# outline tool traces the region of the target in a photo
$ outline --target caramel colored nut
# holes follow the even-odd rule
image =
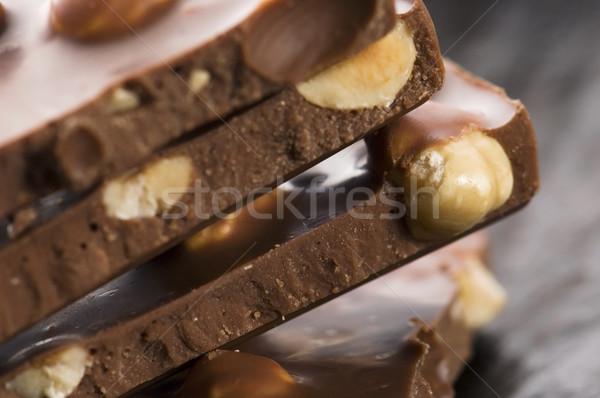
[[[209,246],[223,241],[232,235],[235,231],[235,216],[232,214],[226,218],[215,223],[203,229],[184,241],[184,245],[188,250],[193,251],[201,250]]]
[[[110,95],[108,99],[107,110],[108,108],[109,113],[120,113],[134,109],[140,106],[141,102],[139,96],[133,91],[120,87],[113,90]]]
[[[64,398],[71,394],[81,381],[85,373],[85,368],[91,366],[91,360],[86,350],[77,346],[73,346],[48,358],[17,375],[14,379],[6,384],[6,389],[14,391],[24,398]]]
[[[290,374],[277,363],[268,358],[245,353],[226,351],[210,353],[207,359],[198,362],[191,371],[193,375],[175,398],[194,396],[212,398],[272,398],[292,395],[297,386]]]
[[[469,130],[457,139],[435,144],[423,150],[412,158],[408,167],[408,175],[401,178],[407,200],[409,229],[415,238],[424,240],[442,238],[462,233],[482,221],[485,216],[505,203],[511,194],[513,186],[513,176],[510,160],[501,145],[494,139],[477,130]]]
[[[455,305],[452,309],[453,316],[463,321],[469,328],[476,329],[483,327],[497,317],[506,304],[507,300],[507,296],[506,292],[480,260],[476,258],[466,258],[465,263],[466,267],[455,272],[454,276],[457,282],[459,293],[458,299]]]
[[[152,217],[170,208],[175,201],[182,197],[186,190],[191,184],[193,165],[191,159],[184,156],[178,156],[170,158],[162,159],[147,166],[137,173],[115,179],[107,183],[103,191],[103,203],[109,216],[124,220],[143,217]],[[168,204],[164,199],[168,199]]]
[[[110,37],[130,32],[147,24],[166,12],[176,0],[52,0],[51,20],[55,30],[62,34],[83,39],[98,39]]]
[[[356,55],[321,72],[306,81],[296,85],[297,91],[309,102],[320,107],[338,109],[352,109],[371,108],[377,106],[386,106],[392,102],[409,79],[411,75],[417,52],[411,33],[408,28],[403,22],[399,22],[394,30]]]
[[[193,69],[190,75],[188,80],[188,84],[190,88],[194,93],[198,93],[207,86],[210,81],[211,77],[210,73],[208,71],[201,69]]]

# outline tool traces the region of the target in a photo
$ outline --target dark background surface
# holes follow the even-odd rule
[[[443,53],[475,73],[504,87],[512,98],[520,98],[529,110],[538,136],[542,183],[541,191],[526,209],[491,228],[494,244],[492,259],[496,273],[509,292],[511,302],[500,318],[484,330],[477,343],[477,354],[472,362],[473,372],[467,370],[457,385],[458,398],[600,397],[600,0],[557,1],[551,0],[425,0],[437,28]]]

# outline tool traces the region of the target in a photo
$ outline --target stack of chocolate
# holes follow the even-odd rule
[[[486,237],[478,234],[454,241],[524,206],[539,188],[535,136],[525,108],[496,87],[442,59],[431,20],[421,0],[38,0],[0,0],[0,337],[0,397],[115,397],[128,394],[150,397],[452,397],[452,383],[469,356],[472,333],[495,317],[507,298],[484,263]]]

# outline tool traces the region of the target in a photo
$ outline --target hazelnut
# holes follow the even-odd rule
[[[405,23],[400,21],[390,33],[352,57],[335,65],[296,85],[298,92],[309,102],[320,107],[338,109],[354,109],[371,108],[377,106],[385,106],[391,103],[409,79],[411,75],[417,52],[411,33]]]
[[[119,35],[141,27],[149,23],[164,13],[176,0],[130,0],[126,1],[118,0],[53,0],[51,10],[51,22],[57,32],[70,36],[85,39],[94,39],[105,38]]]
[[[409,213],[407,219],[409,229],[415,238],[424,240],[442,238],[459,234],[469,229],[483,220],[485,216],[505,203],[511,194],[513,186],[513,176],[510,160],[502,147],[495,139],[477,130],[468,130],[459,137],[440,143],[435,143],[421,151],[411,159],[407,168],[409,173],[400,177],[398,182],[404,187]]]
[[[463,321],[469,328],[476,329],[483,327],[497,317],[497,316],[505,306],[507,301],[507,295],[503,287],[499,284],[491,273],[479,259],[474,257],[469,257],[464,259],[465,267],[454,271],[454,277],[457,282],[458,290],[458,297],[452,312],[453,316]]]
[[[170,158],[160,159],[144,167],[141,171],[111,180],[104,186],[102,200],[109,216],[124,220],[142,217],[151,217],[172,207],[163,200],[166,192],[171,203],[179,199],[186,192],[181,188],[188,188],[191,184],[193,165],[191,159],[185,156],[175,156]]]
[[[85,368],[91,366],[91,360],[86,350],[77,346],[72,346],[45,359],[20,373],[12,380],[6,384],[6,388],[16,392],[24,398],[64,398],[71,394],[81,381],[85,373]]]

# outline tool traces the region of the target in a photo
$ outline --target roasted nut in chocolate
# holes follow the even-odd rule
[[[427,240],[452,236],[465,231],[481,221],[490,212],[504,204],[512,192],[513,184],[513,176],[510,160],[501,145],[494,139],[477,130],[472,130],[464,132],[462,137],[430,146],[415,155],[408,166],[408,175],[402,178],[402,184],[407,195],[407,206],[410,210],[408,225],[414,238]]]
[[[473,256],[465,259],[465,268],[457,270],[454,274],[459,290],[459,296],[452,310],[453,315],[464,322],[469,328],[476,329],[481,328],[497,317],[501,310],[505,307],[507,300],[507,294],[503,287],[499,284],[490,271],[481,261],[481,259]]]
[[[183,243],[188,250],[193,251],[200,250],[214,244],[225,240],[235,232],[235,225],[236,221],[234,215],[231,215],[226,218],[201,230],[187,239]]]
[[[260,398],[273,398],[287,396],[294,391],[296,384],[288,372],[276,362],[270,359],[245,353],[236,353],[228,351],[220,351],[209,354],[206,360],[196,363],[194,371],[196,376],[192,383],[187,383],[177,397],[201,396],[208,398]]]
[[[190,74],[188,81],[188,84],[190,88],[194,93],[198,93],[210,82],[211,76],[209,72],[205,70],[201,69],[194,69]]]
[[[162,211],[166,210],[171,207],[164,199],[168,199],[171,204],[183,195],[182,189],[190,186],[193,167],[191,160],[183,155],[159,160],[147,166],[139,172],[115,179],[107,183],[104,189],[102,198],[108,214],[112,217],[125,220],[141,217],[152,217]],[[167,191],[174,188],[173,192]]]
[[[6,386],[8,390],[14,391],[24,398],[63,398],[71,394],[81,381],[84,375],[86,367],[91,366],[91,361],[87,351],[80,347],[72,346],[48,358],[17,375],[12,381],[8,382]]]
[[[296,88],[307,101],[320,107],[338,109],[354,109],[369,108],[388,105],[397,95],[410,78],[417,53],[411,32],[403,22],[399,22],[394,30],[356,55],[321,72],[304,82],[297,84]]]
[[[141,102],[139,96],[134,91],[121,87],[120,87],[113,90],[110,94],[108,100],[107,108],[110,113],[119,113],[134,109],[140,106]]]
[[[365,42],[362,37],[367,31],[374,40],[382,37],[395,27],[394,1],[386,0],[366,0],[358,1],[336,0],[287,0],[283,1],[263,1],[262,8],[246,21],[243,26],[244,38],[242,42],[242,49],[245,62],[258,74],[272,81],[290,83],[296,83],[305,79],[345,58],[355,54],[372,42]],[[345,54],[341,59],[338,54]]]
[[[56,31],[69,36],[85,39],[97,39],[120,35],[143,26],[161,15],[173,4],[176,0],[131,0],[127,1],[115,0],[53,0],[51,10],[51,21]]]

